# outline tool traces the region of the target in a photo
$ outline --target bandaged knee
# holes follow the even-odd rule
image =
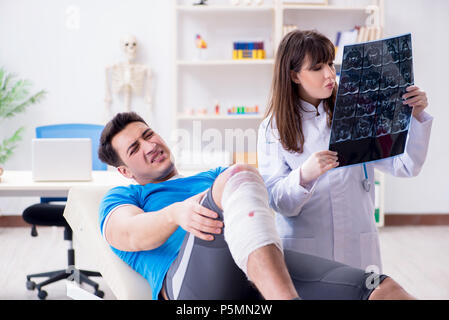
[[[247,268],[248,258],[251,253],[260,248],[267,245],[274,244],[283,252],[281,241],[275,227],[274,217],[269,205],[268,198],[268,194],[264,183],[260,176],[253,172],[249,171],[240,171],[229,178],[225,186],[222,197],[222,202],[224,221],[224,237],[229,247],[232,257],[240,269],[248,276]]]

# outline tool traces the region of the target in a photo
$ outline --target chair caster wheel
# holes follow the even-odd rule
[[[47,292],[43,290],[39,290],[38,295],[38,296],[40,300],[44,300],[47,296],[48,294]]]
[[[96,290],[94,293],[95,295],[101,298],[105,297],[104,296],[104,292],[100,290]]]
[[[33,290],[35,289],[36,283],[32,281],[28,280],[26,283],[26,287],[27,289],[32,291]]]

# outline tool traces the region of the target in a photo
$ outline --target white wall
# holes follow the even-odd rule
[[[6,169],[31,169],[30,150],[35,127],[48,124],[73,122],[94,123],[104,123],[104,66],[122,61],[123,57],[119,47],[119,40],[122,35],[129,33],[136,35],[140,46],[136,62],[148,64],[153,69],[155,86],[153,90],[155,116],[149,123],[164,137],[169,136],[170,130],[166,125],[171,114],[171,78],[172,30],[171,25],[172,1],[150,0],[94,0],[57,0],[1,0],[0,5],[0,64],[8,70],[33,81],[35,90],[44,89],[48,91],[47,98],[39,105],[30,107],[27,112],[12,119],[0,123],[0,139],[10,135],[14,130],[23,125],[27,128],[23,138],[14,155],[6,165]],[[16,213],[37,199],[0,198],[0,213]],[[72,16],[67,14],[66,10],[71,7],[79,8],[80,15],[79,28],[74,30],[66,27]],[[142,98],[135,99],[135,109],[144,116],[146,109]],[[117,111],[118,99],[114,97],[116,103],[112,110]]]
[[[166,124],[171,123],[172,44],[172,1],[162,0],[94,0],[58,0],[2,0],[0,4],[0,65],[35,83],[34,89],[46,89],[49,93],[44,102],[31,108],[24,114],[0,123],[0,139],[6,136],[23,124],[27,129],[23,140],[12,159],[6,165],[7,169],[30,169],[30,140],[34,135],[35,126],[53,123],[78,122],[104,123],[104,66],[120,61],[122,57],[118,43],[122,34],[131,33],[137,36],[140,45],[138,61],[150,65],[153,69],[155,76],[154,100],[155,116],[149,123],[168,140],[172,129]],[[435,118],[428,158],[420,176],[410,179],[386,178],[386,213],[449,213],[449,174],[445,167],[449,154],[449,145],[444,138],[448,136],[443,119],[449,118],[449,110],[446,106],[446,87],[448,70],[446,54],[449,50],[447,39],[449,2],[445,0],[433,0],[431,4],[424,0],[386,0],[385,32],[387,36],[409,32],[413,34],[415,61],[415,79],[417,84],[427,91],[431,104],[429,111]],[[0,213],[19,213],[28,204],[36,199],[0,199]],[[72,30],[66,27],[67,18],[66,11],[71,5],[80,9],[80,29]],[[142,99],[136,99],[135,109],[144,114],[145,108]]]
[[[449,213],[449,173],[447,166],[449,156],[448,127],[449,111],[447,99],[449,66],[447,54],[449,50],[449,45],[447,31],[449,27],[449,0],[435,0],[431,1],[419,0],[385,0],[385,36],[394,35],[408,32],[412,32],[413,40],[415,83],[427,92],[430,103],[428,111],[434,118],[432,133],[427,160],[419,176],[411,179],[406,179],[390,177],[386,178],[386,195],[385,212],[390,213]]]

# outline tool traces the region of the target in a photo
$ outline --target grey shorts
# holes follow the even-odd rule
[[[214,241],[204,241],[187,232],[179,253],[165,277],[164,286],[167,295],[170,300],[258,300],[263,299],[258,291],[234,262],[223,234],[215,235]],[[377,284],[380,284],[387,276],[374,274],[333,261],[326,259],[306,254],[284,250],[285,261],[295,287],[302,299],[321,300],[367,300]],[[211,188],[201,202],[203,206],[218,213],[220,217],[216,219],[223,221],[223,212],[213,201]]]

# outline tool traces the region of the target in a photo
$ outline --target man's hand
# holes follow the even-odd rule
[[[180,202],[175,203],[171,216],[174,222],[188,232],[203,240],[211,241],[215,238],[207,233],[218,234],[222,233],[223,222],[214,219],[218,217],[217,213],[198,204],[206,192],[206,191]]]

